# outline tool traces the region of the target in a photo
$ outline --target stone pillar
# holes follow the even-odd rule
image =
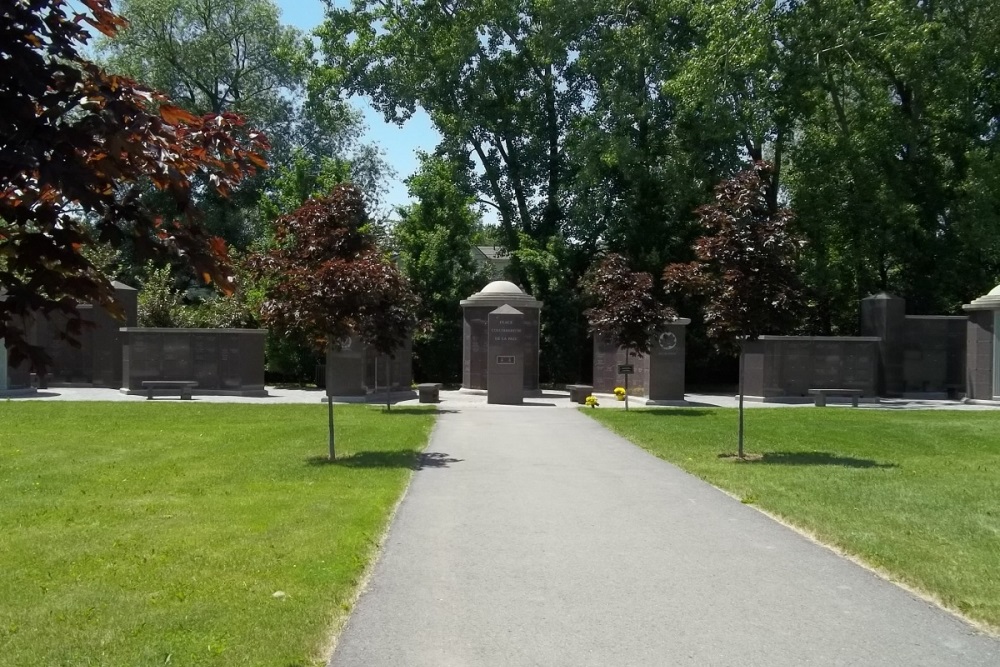
[[[646,395],[648,399],[647,404],[655,404],[659,402],[673,402],[685,400],[686,344],[686,330],[691,320],[685,318],[675,320],[667,326],[664,332],[652,343],[649,357],[648,385]]]
[[[524,314],[510,306],[504,305],[492,311],[488,316],[488,336],[487,387],[488,403],[493,404],[519,405],[523,403],[524,391],[524,373],[525,357],[528,347],[525,340]]]
[[[879,363],[877,393],[883,396],[898,396],[903,394],[905,390],[904,363],[905,331],[905,299],[883,292],[861,300],[861,335],[865,337],[878,337],[882,339],[879,345]]]
[[[997,399],[996,385],[997,381],[997,355],[998,347],[996,322],[1000,309],[1000,285],[989,293],[962,307],[968,314],[966,356],[966,399],[970,401],[996,403]]]
[[[331,396],[363,396],[367,394],[367,388],[365,384],[366,364],[364,347],[359,338],[355,337],[345,337],[339,341],[328,343],[326,354],[326,395]]]
[[[0,391],[4,391],[8,389],[8,372],[7,368],[8,362],[8,358],[6,346],[4,339],[0,338]]]
[[[488,316],[497,308],[505,305],[516,309],[523,314],[523,339],[525,347],[523,362],[523,387],[526,392],[539,393],[539,351],[540,311],[542,303],[521,291],[515,284],[505,281],[496,281],[489,284],[479,292],[462,301],[463,317],[463,390],[479,393],[487,391],[489,342],[488,327]]]

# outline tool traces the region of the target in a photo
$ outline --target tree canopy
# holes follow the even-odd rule
[[[261,312],[264,323],[281,336],[304,335],[320,349],[328,342],[336,343],[347,336],[358,335],[381,353],[392,354],[412,328],[415,297],[394,263],[379,250],[366,227],[368,222],[363,194],[355,185],[342,184],[334,187],[329,195],[310,199],[295,211],[278,219],[274,247],[254,258],[255,269],[264,281],[266,296]]]

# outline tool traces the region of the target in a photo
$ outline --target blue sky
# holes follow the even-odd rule
[[[416,115],[401,128],[385,122],[381,114],[375,111],[365,98],[354,98],[351,103],[363,113],[367,129],[365,140],[380,146],[388,163],[396,173],[389,183],[386,204],[393,207],[408,202],[407,191],[404,180],[417,169],[416,154],[418,150],[432,151],[440,138],[427,116],[422,111]],[[304,31],[311,31],[322,22],[324,6],[320,0],[274,0],[281,9],[283,22],[297,27]],[[349,0],[340,0],[337,4],[346,5]]]

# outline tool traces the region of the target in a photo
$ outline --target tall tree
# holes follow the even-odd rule
[[[715,201],[698,209],[698,215],[705,234],[695,243],[696,262],[667,265],[664,274],[666,290],[692,293],[701,297],[707,332],[720,348],[740,351],[739,457],[743,458],[743,379],[744,344],[769,333],[786,333],[794,328],[801,306],[801,290],[796,263],[802,242],[790,227],[792,212],[787,209],[771,210],[769,188],[773,182],[770,164],[759,162],[716,187]]]
[[[340,9],[328,0],[327,21],[319,32],[328,65],[344,75],[349,91],[368,95],[389,121],[404,122],[421,106],[446,138],[441,147],[462,160],[471,159],[478,167],[480,199],[497,213],[507,248],[517,249],[519,231],[541,241],[558,232],[563,219],[564,143],[567,120],[581,101],[580,92],[570,76],[573,42],[589,20],[587,5],[563,0],[540,2],[532,0],[456,3],[415,3],[398,0],[355,0],[349,9]]]
[[[195,113],[238,112],[267,133],[273,146],[268,161],[281,168],[308,159],[318,171],[327,159],[353,163],[356,182],[365,186],[370,198],[377,198],[385,165],[373,149],[359,143],[363,127],[360,116],[341,96],[341,87],[325,72],[316,71],[312,41],[297,29],[282,23],[279,9],[272,0],[122,0],[119,8],[129,24],[113,38],[101,40],[99,50],[108,66],[172,95],[184,108]],[[270,194],[271,180],[266,176],[249,182],[228,201],[206,196],[200,203],[215,231],[242,247],[252,242],[260,231],[252,215],[262,192]]]
[[[72,340],[81,332],[78,304],[91,303],[123,316],[108,278],[98,271],[84,249],[97,243],[120,245],[128,240],[140,256],[175,254],[190,262],[198,274],[231,291],[225,244],[206,235],[197,221],[192,187],[199,177],[224,196],[244,177],[267,165],[260,153],[269,147],[263,136],[245,129],[241,117],[228,113],[198,117],[172,104],[169,98],[129,79],[109,74],[83,56],[90,35],[85,24],[111,37],[125,24],[111,9],[110,0],[87,0],[78,16],[61,0],[30,2],[7,3],[0,27],[0,53],[13,65],[0,71],[0,227],[0,331],[15,363],[27,355],[36,369],[43,370],[48,360],[43,350],[29,344],[24,335],[23,320],[33,314],[59,312],[68,316],[66,335]],[[169,215],[154,215],[142,204],[139,185],[149,183],[170,202]]]
[[[474,207],[475,197],[461,186],[460,167],[445,158],[425,154],[420,156],[421,169],[407,181],[409,192],[415,203],[399,211],[400,219],[394,228],[395,242],[399,252],[400,266],[421,299],[418,314],[421,326],[414,338],[414,363],[420,378],[452,383],[461,381],[462,321],[460,302],[481,287],[486,278],[477,268],[472,255],[472,241],[480,222]]]
[[[807,279],[813,287],[822,330],[855,331],[857,299],[878,290],[890,290],[906,298],[916,313],[956,312],[960,304],[993,285],[1000,271],[1000,243],[995,232],[1000,220],[1000,192],[997,188],[1000,115],[1000,52],[995,48],[1000,19],[989,3],[960,1],[945,3],[880,0],[862,3],[841,0],[825,3],[797,3],[793,28],[798,68],[810,83],[804,113],[798,124],[787,180],[798,218],[810,241]]]

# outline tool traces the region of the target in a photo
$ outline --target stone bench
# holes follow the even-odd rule
[[[570,401],[583,405],[586,403],[586,398],[592,394],[594,387],[590,385],[566,385],[570,393]]]
[[[191,390],[199,385],[196,381],[142,381],[142,387],[147,390],[147,400],[153,400],[155,390],[172,393],[179,393],[181,400],[190,400],[192,396]]]
[[[442,383],[422,383],[417,385],[419,403],[435,403],[439,402],[439,392],[442,387]]]
[[[859,399],[863,392],[857,389],[829,388],[825,389],[809,389],[808,393],[815,396],[815,407],[826,407],[826,398],[829,396],[850,396],[852,400],[852,407],[858,407]]]

